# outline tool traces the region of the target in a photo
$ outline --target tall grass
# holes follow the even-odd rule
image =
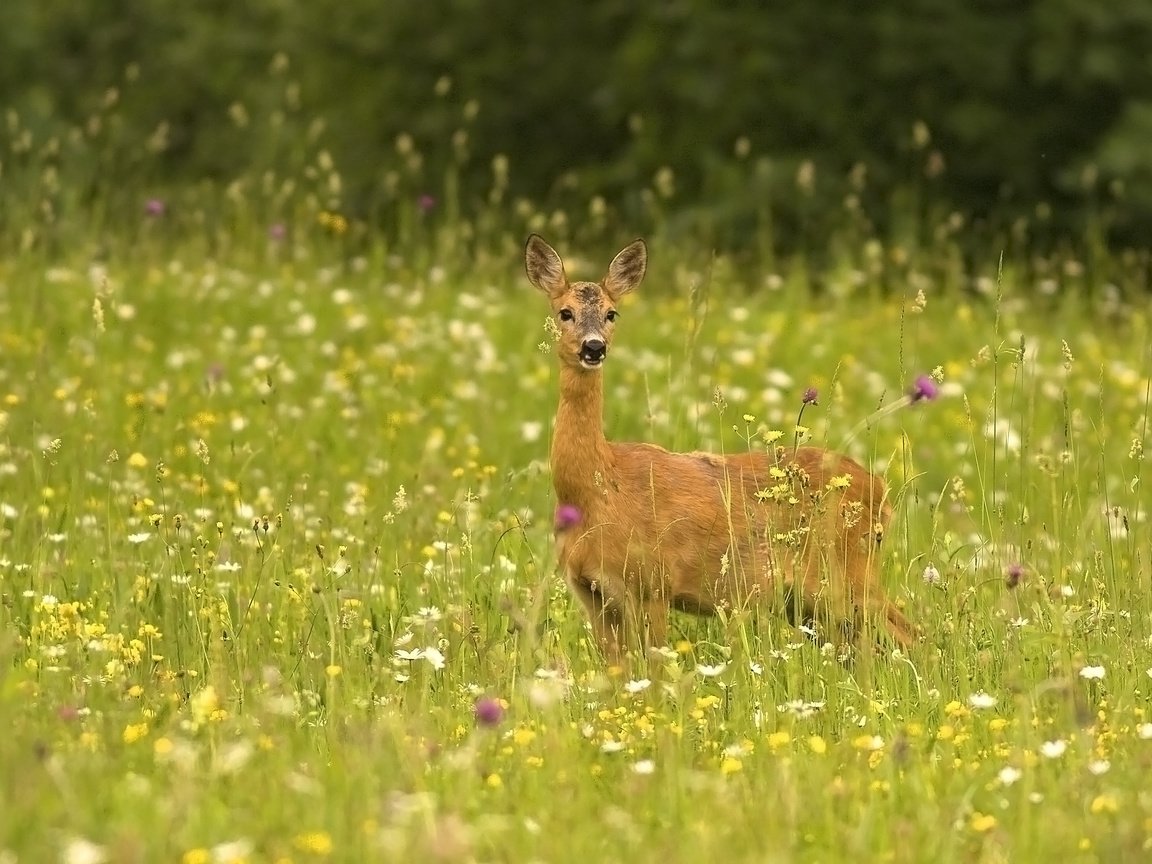
[[[584,276],[600,276],[600,252],[633,232],[594,201],[560,210],[493,197],[480,208],[427,186],[402,143],[387,213],[353,209],[339,194],[338,168],[317,149],[285,173],[254,173],[225,187],[165,189],[80,174],[84,154],[104,152],[83,134],[5,154],[5,180],[16,188],[0,236],[0,678],[1,859],[25,861],[702,860],[1131,860],[1147,853],[1152,814],[1142,783],[1152,759],[1149,532],[1143,470],[1149,406],[1149,319],[1143,302],[1125,302],[1121,277],[1140,280],[1139,256],[1087,269],[1072,258],[988,257],[966,265],[947,231],[916,247],[860,226],[835,233],[835,256],[751,266],[671,235],[653,219],[653,275],[626,307],[606,374],[610,436],[735,453],[758,428],[792,436],[805,389],[821,393],[802,418],[814,443],[846,449],[888,477],[897,505],[896,527],[882,546],[884,584],[927,635],[915,650],[855,664],[771,614],[678,618],[656,682],[604,668],[554,568],[547,452],[556,393],[543,304],[521,276],[518,245],[528,230],[545,230]],[[923,370],[936,372],[942,396],[848,433]]]

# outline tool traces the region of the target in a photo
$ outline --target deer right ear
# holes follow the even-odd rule
[[[527,240],[525,250],[525,268],[529,281],[540,290],[552,297],[562,294],[569,287],[562,260],[556,251],[537,234],[531,234]]]

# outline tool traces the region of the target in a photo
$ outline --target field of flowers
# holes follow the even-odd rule
[[[678,616],[662,661],[643,671],[604,667],[555,569],[548,449],[557,395],[545,300],[523,278],[519,235],[488,248],[441,243],[441,256],[369,240],[349,249],[345,218],[329,212],[290,231],[279,223],[222,248],[168,224],[168,203],[143,205],[144,228],[118,244],[94,236],[66,251],[34,245],[0,262],[0,783],[0,862],[607,861],[1136,861],[1152,850],[1152,572],[1145,472],[1151,362],[1148,308],[1107,292],[1062,291],[1062,270],[1041,288],[1010,269],[960,290],[918,275],[887,292],[849,269],[814,295],[782,273],[748,294],[722,263],[653,241],[650,278],[625,305],[605,371],[609,436],[736,453],[777,433],[848,451],[888,478],[898,516],[881,550],[884,586],[926,635],[914,650],[842,657],[822,636],[770,615]],[[939,382],[939,396],[862,424],[924,372]],[[580,277],[598,279],[608,261],[557,239]]]

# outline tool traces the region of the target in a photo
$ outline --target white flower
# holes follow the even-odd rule
[[[1030,619],[1021,617],[1011,619],[1009,623],[1014,628],[1024,628],[1030,624]]]
[[[83,838],[78,837],[69,840],[63,851],[62,859],[65,864],[102,864],[110,859],[106,849]]]
[[[704,677],[716,677],[723,673],[727,666],[726,662],[714,665],[697,664],[696,669],[697,673]]]
[[[631,766],[634,773],[642,775],[649,775],[654,773],[655,768],[655,764],[653,760],[640,760]]]
[[[543,429],[543,424],[538,421],[528,421],[521,424],[521,434],[523,441],[531,443],[539,439]]]
[[[1005,787],[1010,786],[1019,780],[1022,776],[1022,772],[1018,769],[1012,766],[1006,766],[1000,770],[997,776],[1000,783]]]
[[[428,647],[423,650],[423,657],[437,670],[442,670],[445,666],[445,657],[436,647]]]
[[[1061,739],[1047,741],[1042,744],[1040,748],[1041,754],[1047,758],[1053,759],[1061,757],[1066,751],[1067,747],[1067,742]]]
[[[1105,674],[1105,668],[1102,666],[1084,666],[1079,673],[1080,677],[1090,680],[1099,680],[1104,678]]]
[[[972,694],[968,697],[968,703],[970,707],[977,710],[988,709],[994,707],[997,703],[997,698],[983,691]]]
[[[623,742],[615,740],[606,740],[600,744],[600,751],[603,753],[615,753],[623,751],[625,749],[625,745]]]
[[[934,585],[939,583],[941,578],[940,572],[938,570],[933,564],[929,563],[924,569],[922,573],[922,579],[927,584]]]
[[[1103,759],[1095,760],[1088,763],[1087,770],[1092,774],[1096,776],[1100,776],[1106,773],[1110,770],[1111,764],[1109,760]]]
[[[223,561],[215,565],[215,570],[222,572],[237,572],[241,569],[241,565],[237,562],[233,561]]]
[[[645,690],[651,685],[651,680],[644,678],[646,679],[630,680],[624,684],[624,689],[629,693],[634,694],[639,693]]]
[[[138,545],[143,543],[152,537],[152,533],[144,531],[146,532],[141,532],[130,534],[127,538],[130,543]]]
[[[211,861],[215,864],[240,864],[250,858],[254,847],[252,841],[245,839],[240,839],[217,844],[211,848]]]
[[[749,661],[749,669],[751,673],[760,676],[763,672],[763,665],[756,661]]]
[[[1146,723],[1137,727],[1137,733],[1140,738],[1144,740],[1148,740],[1152,739],[1152,723]]]
[[[50,594],[46,594],[41,597],[40,602],[41,607],[46,608],[54,608],[59,602],[56,596]]]

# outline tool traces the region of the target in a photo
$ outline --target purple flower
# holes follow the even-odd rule
[[[818,405],[819,391],[813,387],[809,387],[804,392],[802,399],[802,405]]]
[[[926,374],[920,374],[915,380],[908,394],[909,398],[912,403],[923,401],[933,401],[939,394],[939,387],[933,378]]]
[[[438,200],[433,196],[429,194],[421,194],[417,200],[417,205],[421,212],[428,213],[435,209]]]
[[[166,204],[162,199],[152,198],[146,202],[144,207],[146,215],[153,218],[159,218],[164,216],[166,212]]]
[[[1013,563],[1006,568],[1005,573],[1005,583],[1007,588],[1012,589],[1018,587],[1026,572],[1025,565],[1018,563]]]
[[[573,505],[567,504],[562,504],[557,507],[555,515],[555,527],[557,531],[564,531],[573,527],[579,524],[582,518],[582,514],[579,508]]]
[[[502,721],[504,714],[504,706],[500,700],[489,697],[480,697],[474,704],[474,715],[477,726],[492,727],[497,725]]]
[[[287,231],[286,226],[282,223],[273,223],[268,230],[268,235],[271,240],[276,241],[281,241],[286,237]]]

